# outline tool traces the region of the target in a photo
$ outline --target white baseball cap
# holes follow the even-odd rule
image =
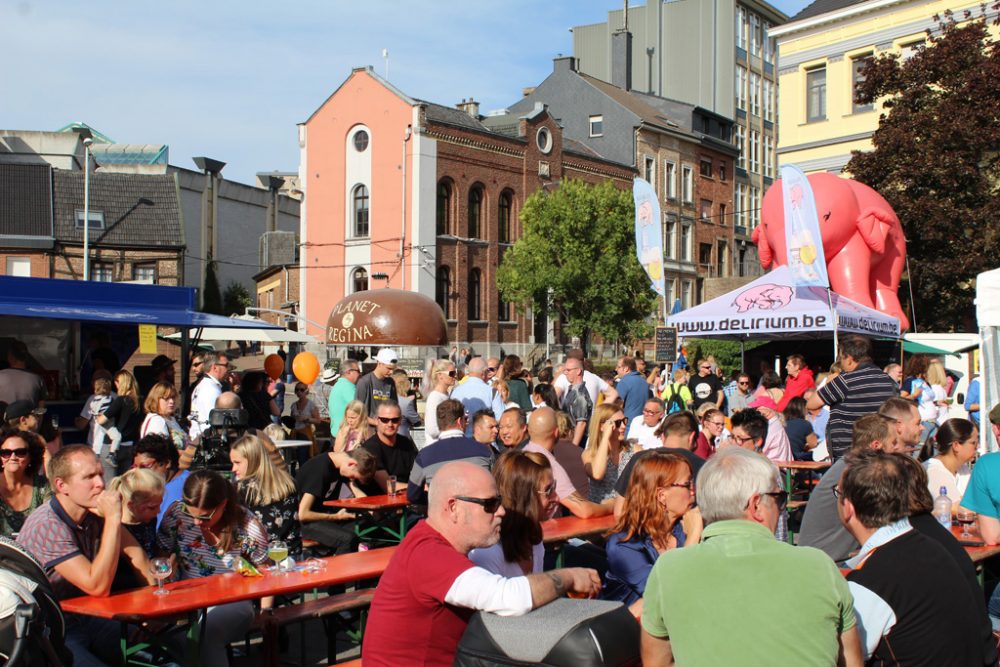
[[[398,356],[396,352],[389,348],[383,348],[378,353],[375,358],[378,363],[390,366],[395,366],[398,361]]]

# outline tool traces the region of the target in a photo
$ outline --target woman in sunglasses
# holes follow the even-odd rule
[[[543,571],[544,547],[542,543],[543,534],[540,522],[549,519],[559,506],[551,467],[547,459],[539,453],[516,450],[503,454],[494,467],[494,475],[505,512],[501,520],[500,540],[496,545],[482,549],[474,549],[469,554],[470,560],[487,570],[505,577],[515,577]]]
[[[172,504],[164,516],[157,535],[157,545],[163,553],[176,556],[179,579],[190,579],[231,572],[242,557],[256,566],[266,563],[268,538],[265,528],[253,514],[241,505],[235,487],[216,471],[198,470],[190,474],[184,484],[182,500]],[[208,607],[201,649],[201,665],[229,665],[226,645],[245,636],[254,617],[254,610],[251,600]],[[182,632],[178,640],[184,640]]]
[[[372,433],[368,424],[365,406],[361,401],[353,400],[347,404],[339,430],[335,436],[334,451],[339,452],[350,452],[368,439]]]
[[[456,384],[457,374],[455,364],[447,358],[435,361],[430,370],[430,383],[431,391],[427,394],[424,419],[425,429],[425,446],[437,441],[440,435],[440,430],[438,426],[436,411],[438,405],[449,397],[450,393]]]
[[[19,532],[27,516],[36,508],[48,500],[51,492],[44,471],[43,463],[44,449],[39,438],[30,433],[5,428],[0,433],[0,463],[3,473],[0,477],[0,535],[12,538]]]
[[[271,540],[283,540],[288,546],[291,557],[298,559],[301,554],[301,528],[297,517],[298,499],[294,480],[286,470],[274,464],[272,457],[261,436],[254,434],[246,434],[233,443],[229,454],[240,500],[257,518],[264,525]]]
[[[637,617],[641,614],[643,596],[648,576],[659,555],[671,549],[694,544],[701,540],[702,524],[700,512],[693,508],[695,497],[694,477],[686,460],[680,456],[652,451],[642,455],[634,465],[621,517],[610,533],[606,544],[609,566],[601,599],[623,601]]]
[[[614,488],[621,470],[627,463],[631,455],[630,448],[625,439],[627,419],[618,405],[602,403],[594,408],[590,423],[586,448],[582,455],[583,465],[590,480],[589,491],[589,500],[596,503],[612,503],[615,497]]]

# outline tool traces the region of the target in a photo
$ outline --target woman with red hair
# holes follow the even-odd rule
[[[643,596],[647,578],[659,555],[671,549],[684,547],[700,541],[702,526],[700,512],[693,508],[695,500],[694,478],[688,462],[681,456],[653,451],[643,455],[634,465],[621,516],[609,535],[606,546],[609,564],[605,584],[600,598],[623,601],[637,617],[641,614]]]

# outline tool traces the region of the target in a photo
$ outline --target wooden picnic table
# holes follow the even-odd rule
[[[793,478],[793,471],[816,471],[825,470],[831,467],[832,463],[828,461],[794,461],[779,461],[775,462],[779,469],[783,471],[785,490],[788,494],[790,499],[794,489]]]
[[[187,636],[185,665],[199,665],[199,650],[203,629],[204,612],[209,606],[295,593],[379,577],[395,552],[396,547],[383,548],[319,559],[325,566],[314,572],[305,570],[276,574],[266,573],[259,577],[246,577],[234,572],[172,582],[163,587],[171,592],[166,595],[153,595],[157,587],[151,586],[102,597],[86,596],[65,600],[60,603],[64,612],[119,621],[122,625],[122,664],[126,664],[127,654],[125,641],[127,624],[175,617],[186,614],[190,623]]]
[[[966,552],[977,566],[985,560],[993,556],[1000,554],[1000,545],[968,546],[962,545]],[[960,541],[973,541],[978,542],[983,541],[978,532],[978,528],[974,525],[969,528],[974,537],[970,538],[961,538],[961,525],[953,524],[951,530],[956,539]]]
[[[544,543],[562,542],[572,538],[583,538],[601,534],[611,529],[616,523],[613,514],[585,519],[574,516],[567,516],[549,520],[541,523]]]
[[[373,535],[378,531],[383,531],[391,537],[390,541],[398,543],[405,537],[407,525],[407,514],[403,511],[409,504],[406,494],[406,487],[404,483],[402,490],[392,494],[388,494],[329,500],[322,503],[326,506],[344,509],[354,512],[363,512],[374,515],[390,512],[399,512],[399,530],[380,523],[363,528],[356,521],[355,532],[360,540]]]

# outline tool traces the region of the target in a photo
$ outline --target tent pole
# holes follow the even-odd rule
[[[745,340],[740,338],[741,354],[741,372],[746,372],[745,357]]]
[[[828,304],[830,309],[833,326],[833,357],[836,362],[837,359],[839,346],[838,339],[838,321],[834,307],[832,303],[832,291],[829,287],[827,288]]]
[[[186,325],[181,327],[181,383],[180,400],[178,401],[181,405],[181,414],[187,414],[189,406],[185,405],[186,399],[188,395],[189,385],[189,377],[190,361],[189,348],[190,342],[189,329]]]

